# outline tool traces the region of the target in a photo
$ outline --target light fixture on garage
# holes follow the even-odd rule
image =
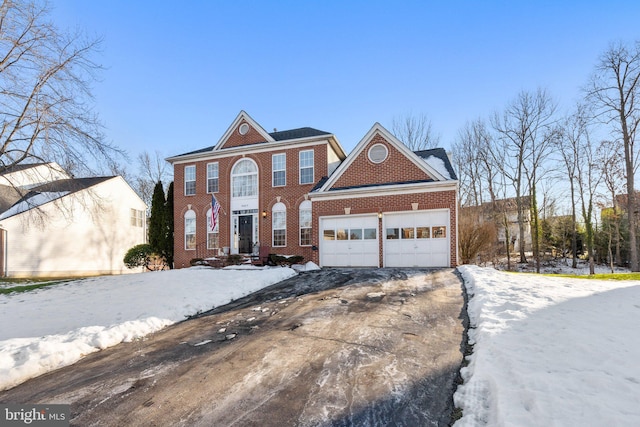
[[[263,210],[262,213],[262,218],[265,219],[266,219],[267,215],[267,211],[265,210]]]
[[[381,219],[382,219],[382,213],[380,210],[378,213],[378,218]]]

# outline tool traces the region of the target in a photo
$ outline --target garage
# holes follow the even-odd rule
[[[447,267],[450,263],[450,247],[451,231],[449,226],[450,222],[450,213],[448,209],[440,210],[416,211],[397,213],[389,213],[384,215],[383,220],[384,239],[383,244],[385,267]]]
[[[320,218],[320,260],[321,266],[336,267],[379,267],[378,217],[374,215],[353,215]]]

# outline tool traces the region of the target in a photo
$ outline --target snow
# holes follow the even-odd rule
[[[88,354],[120,343],[135,340],[195,314],[219,306],[295,275],[292,268],[238,266],[234,268],[217,270],[205,267],[91,278],[67,282],[27,292],[0,295],[0,390],[7,389],[36,376],[74,363]]]
[[[455,423],[455,427],[476,426],[569,426],[640,425],[640,342],[637,335],[638,318],[640,314],[640,281],[608,281],[562,278],[519,273],[507,273],[475,266],[463,266],[459,268],[469,295],[468,311],[470,319],[469,340],[473,345],[473,352],[467,359],[470,363],[460,371],[464,382],[453,395],[456,406],[462,409],[462,418]]]
[[[448,180],[452,179],[450,174],[445,165],[443,160],[435,156],[428,156],[425,160],[428,164],[446,179]]]
[[[64,191],[62,192],[45,192],[39,193],[17,203],[0,215],[0,220],[2,220],[24,212],[65,196],[70,192]]]

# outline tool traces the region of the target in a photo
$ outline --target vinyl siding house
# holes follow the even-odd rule
[[[457,265],[457,179],[445,150],[437,149],[412,152],[379,124],[374,125],[350,154],[346,155],[334,134],[309,127],[269,133],[242,110],[215,145],[168,158],[174,169],[174,259],[176,268],[188,267],[193,258],[204,258],[226,254],[251,254],[260,246],[267,246],[270,253],[285,255],[302,255],[306,261],[312,261],[323,267],[360,266],[387,267],[452,267]],[[216,227],[210,229],[213,196],[221,206]]]
[[[72,178],[54,163],[18,166],[0,175],[0,270],[5,277],[45,277],[84,276],[102,274],[118,274],[132,272],[122,262],[128,248],[146,241],[145,204],[120,176],[104,177]]]

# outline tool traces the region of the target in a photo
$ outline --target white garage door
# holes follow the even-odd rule
[[[377,215],[357,216],[347,216],[320,218],[320,236],[321,240],[320,249],[320,260],[321,266],[343,267],[356,266],[360,267],[368,266],[379,267],[378,224]]]
[[[383,247],[384,251],[384,267],[447,267],[450,263],[450,231],[449,210],[434,210],[432,211],[416,211],[385,214],[383,223],[384,235]]]

